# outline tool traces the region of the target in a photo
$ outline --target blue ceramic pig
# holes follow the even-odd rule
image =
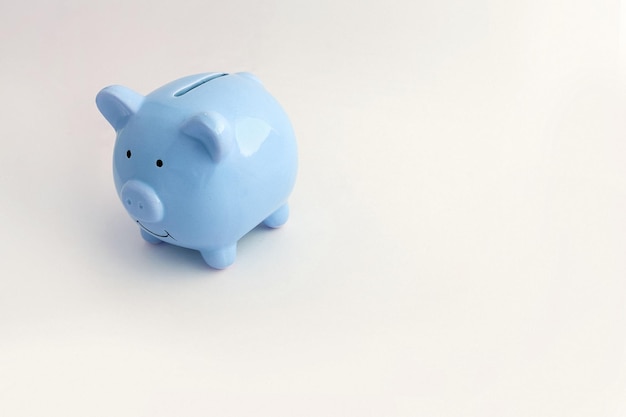
[[[178,79],[145,96],[121,86],[105,87],[96,97],[97,107],[117,133],[113,161],[114,182],[122,203],[139,228],[143,238],[150,243],[164,242],[200,251],[207,264],[213,268],[222,269],[235,262],[237,240],[261,223],[273,229],[286,223],[289,213],[287,199],[294,185],[297,168],[297,151],[295,138],[289,119],[279,104],[253,75],[246,73],[206,73]]]

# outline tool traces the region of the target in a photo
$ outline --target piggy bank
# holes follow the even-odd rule
[[[121,86],[109,86],[100,91],[96,98],[97,108],[117,132],[113,161],[114,181],[119,198],[145,240],[151,243],[166,243],[197,250],[210,267],[222,269],[235,262],[237,241],[260,223],[272,229],[279,227],[287,221],[289,213],[288,198],[294,186],[297,168],[297,149],[293,129],[283,109],[254,76],[248,73],[207,73],[185,77],[169,83],[145,96]]]

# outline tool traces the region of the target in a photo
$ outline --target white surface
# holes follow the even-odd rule
[[[384,2],[288,1],[155,2],[127,1],[4,1],[0,6],[0,67],[2,147],[0,154],[0,221],[0,416],[626,416],[626,167],[624,73],[620,3],[616,1],[388,1]],[[95,108],[94,96],[101,87],[117,82],[144,93],[185,74],[214,70],[255,72],[289,112],[299,138],[301,165],[289,223],[279,231],[257,230],[241,241],[235,266],[221,273],[208,269],[197,252],[144,243],[116,197],[110,168],[114,133]]]

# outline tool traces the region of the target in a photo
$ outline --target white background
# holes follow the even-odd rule
[[[626,416],[626,99],[626,50],[619,1],[458,1],[171,1],[1,1],[0,16],[0,416]],[[115,194],[111,171],[114,132],[95,108],[94,95],[107,84],[123,84],[144,94],[180,76],[207,71],[253,71],[289,112],[298,137],[301,163],[288,224],[278,231],[256,230],[240,242],[236,264],[221,273],[206,267],[197,251],[145,244]]]

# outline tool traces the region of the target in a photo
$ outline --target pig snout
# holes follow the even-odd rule
[[[121,198],[128,213],[137,220],[145,222],[157,222],[162,220],[164,212],[163,204],[154,190],[148,185],[140,181],[134,180],[130,180],[124,184],[121,190]]]

